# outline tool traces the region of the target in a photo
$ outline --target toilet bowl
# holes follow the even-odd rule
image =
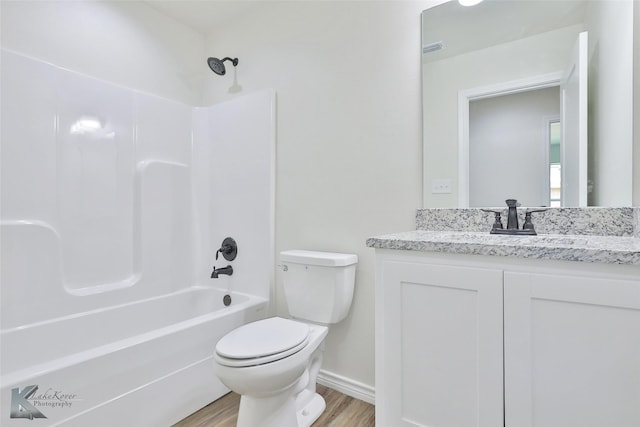
[[[224,385],[241,395],[241,407],[239,411],[237,426],[244,427],[262,426],[267,427],[287,427],[310,426],[324,410],[325,404],[321,396],[315,394],[315,377],[320,366],[323,348],[323,341],[328,331],[328,327],[275,317],[243,325],[219,341],[214,356],[214,371]],[[281,332],[280,339],[269,342],[276,332]]]
[[[324,400],[316,391],[316,379],[321,366],[328,325],[344,320],[350,308],[355,280],[356,255],[313,251],[293,250],[280,253],[283,264],[284,289],[290,312],[296,319],[276,317],[261,320],[244,325],[230,332],[218,341],[213,358],[215,373],[224,385],[241,396],[237,427],[309,427],[322,413],[326,406]]]

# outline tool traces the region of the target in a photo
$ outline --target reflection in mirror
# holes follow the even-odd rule
[[[562,191],[561,168],[560,157],[560,141],[561,129],[559,119],[551,118],[549,120],[545,121],[546,133],[548,140],[544,145],[549,148],[549,206],[554,207],[558,207],[562,206],[562,201],[561,197]]]
[[[470,7],[463,7],[453,1],[425,10],[422,16],[423,130],[424,158],[424,207],[503,206],[505,198],[516,198],[527,206],[553,205],[574,206],[630,206],[632,194],[632,148],[633,0],[605,1],[492,0]],[[561,81],[571,75],[572,53],[581,33],[589,33],[584,65],[588,68],[588,94],[584,83],[584,100],[588,98],[588,113],[577,107],[574,117],[563,111]],[[554,92],[554,100],[541,101],[543,92]],[[584,148],[571,148],[573,139],[579,142],[582,135]],[[450,192],[442,192],[441,182],[449,183]],[[558,127],[568,134],[558,139]],[[519,104],[505,104],[508,97]]]
[[[504,204],[505,194],[517,194],[520,200],[525,201],[530,206],[549,206],[551,198],[549,180],[550,168],[549,121],[559,119],[560,92],[558,86],[476,100],[472,100],[469,104],[469,207],[500,206]]]

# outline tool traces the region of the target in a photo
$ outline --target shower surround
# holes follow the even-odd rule
[[[268,316],[274,277],[275,92],[267,90],[209,107],[196,108],[105,82],[2,49],[2,121],[0,342],[1,346],[1,425],[14,426],[31,417],[33,425],[96,426],[130,425],[143,426],[170,425],[227,391],[213,374],[211,356],[217,339],[240,324]],[[239,247],[233,275],[210,279],[211,268],[226,266],[214,257],[225,237],[234,237]],[[221,302],[226,293],[233,301],[228,308]]]

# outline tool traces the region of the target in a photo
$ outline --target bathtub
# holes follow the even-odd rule
[[[212,354],[217,340],[227,332],[242,324],[263,318],[267,315],[267,299],[231,292],[231,305],[223,305],[224,292],[210,287],[193,286],[170,294],[6,329],[0,332],[0,343],[3,347],[1,365],[1,425],[58,426],[169,426],[229,391],[215,377],[212,367]],[[11,411],[24,418],[10,418]],[[25,418],[32,418],[31,422],[25,423]]]

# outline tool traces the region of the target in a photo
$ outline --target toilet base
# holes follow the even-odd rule
[[[322,396],[307,389],[303,389],[298,395],[296,399],[296,412],[298,424],[299,427],[310,427],[320,416],[324,411],[326,407],[326,403]]]
[[[236,427],[310,427],[320,416],[326,408],[326,404],[322,396],[307,389],[305,389],[296,395],[286,393],[266,398],[258,398],[247,396],[241,396],[240,409]]]
[[[295,396],[290,393],[284,393],[268,397],[255,397],[244,395],[241,396],[237,422],[237,427],[298,427],[298,422],[296,416],[296,403]]]

